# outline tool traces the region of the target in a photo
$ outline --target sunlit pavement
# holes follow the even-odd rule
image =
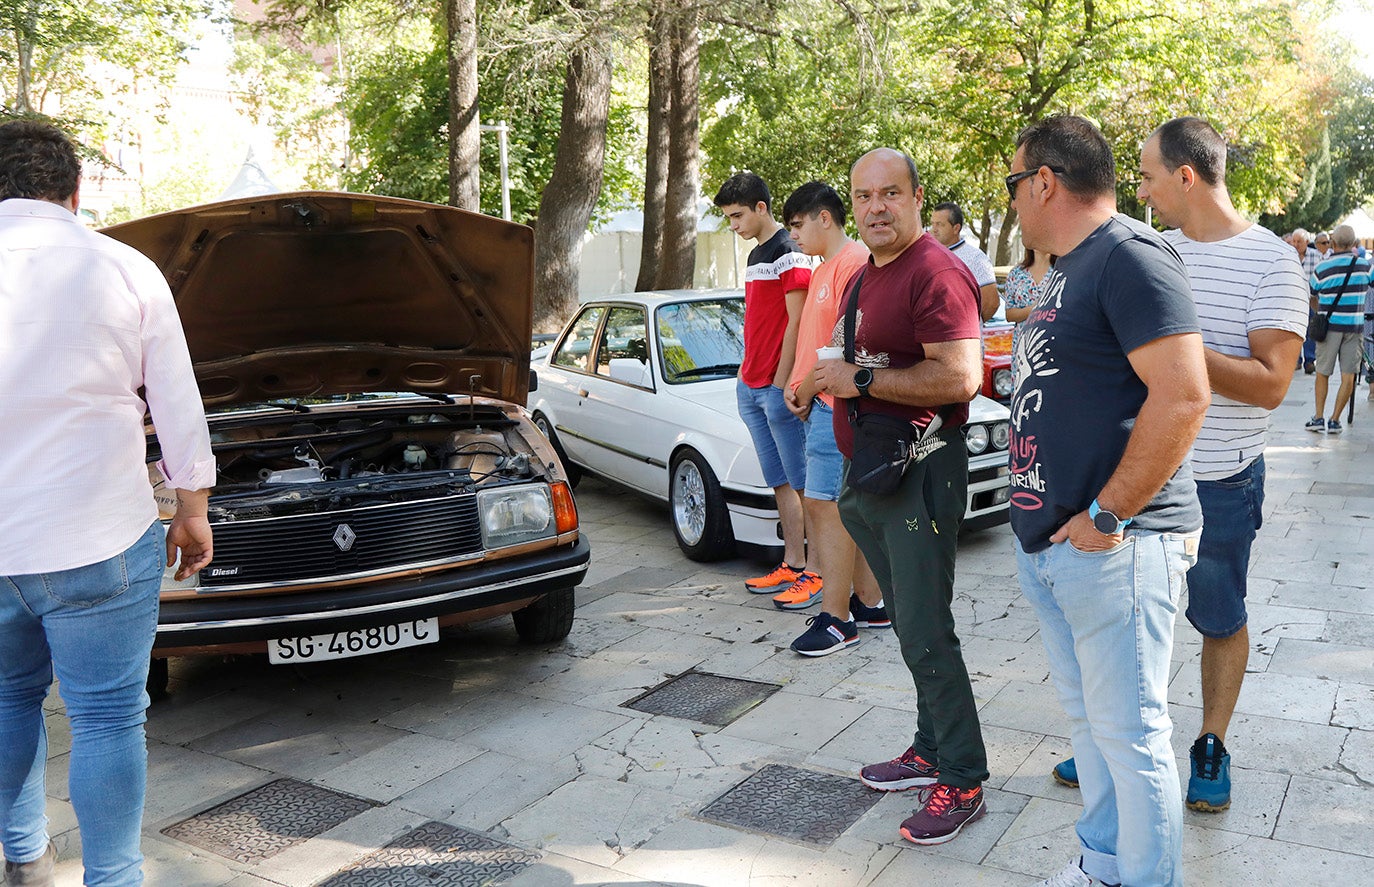
[[[914,725],[914,695],[890,632],[864,631],[860,646],[822,659],[804,659],[786,649],[811,613],[783,613],[741,585],[763,565],[741,560],[706,566],[685,560],[674,543],[664,508],[588,479],[576,493],[594,559],[570,639],[544,648],[520,647],[507,619],[454,635],[439,645],[304,667],[272,667],[262,658],[178,660],[172,665],[172,697],[149,711],[150,784],[144,838],[149,883],[158,887],[347,884],[577,884],[791,885],[1030,884],[1058,870],[1075,851],[1076,792],[1053,783],[1049,769],[1069,752],[1064,719],[1052,692],[1034,617],[1016,589],[1008,528],[968,535],[961,541],[955,609],[990,755],[989,814],[950,844],[929,848],[906,844],[896,829],[916,803],[912,792],[867,797],[850,782],[861,764],[896,756],[907,744]],[[1374,853],[1374,409],[1360,387],[1355,420],[1340,437],[1303,431],[1312,408],[1312,378],[1299,374],[1272,425],[1265,521],[1250,573],[1251,668],[1227,742],[1233,757],[1234,805],[1222,814],[1185,813],[1185,871],[1193,884],[1369,883]],[[668,678],[692,670],[781,686],[763,702],[723,727],[622,706]],[[815,779],[819,792],[837,788],[848,802],[818,811],[803,791],[766,793],[745,827],[723,825],[704,808],[768,764],[846,779]],[[52,716],[49,814],[60,855],[59,885],[80,884],[79,839],[65,786],[68,733],[64,718]],[[1199,725],[1199,637],[1180,615],[1170,696],[1180,772]],[[294,810],[221,815],[214,826],[246,841],[236,860],[183,839],[195,832],[184,820],[284,778],[295,780],[249,797],[283,797]],[[428,850],[370,854],[433,822]],[[809,817],[824,828],[807,838],[790,826]]]

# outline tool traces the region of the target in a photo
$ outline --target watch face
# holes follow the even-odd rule
[[[1100,510],[1093,519],[1094,527],[1101,533],[1105,535],[1111,535],[1117,532],[1118,526],[1120,522],[1114,514],[1108,511]]]

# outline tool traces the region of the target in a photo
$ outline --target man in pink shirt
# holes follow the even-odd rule
[[[858,627],[883,628],[891,627],[876,580],[841,522],[837,503],[842,483],[843,459],[836,445],[833,424],[833,396],[819,392],[812,374],[820,348],[835,347],[840,302],[853,276],[865,267],[869,254],[867,247],[845,235],[845,207],[836,190],[821,181],[810,181],[793,192],[785,202],[783,216],[791,237],[804,254],[824,260],[813,271],[799,321],[796,355],[786,389],[787,406],[806,424],[807,484],[803,498],[809,541],[808,572],[816,574],[821,586],[822,612],[808,621],[809,627],[790,647],[801,655],[819,657],[859,643]],[[811,605],[815,601],[796,592],[796,584],[773,598],[779,608]]]
[[[72,728],[68,785],[79,826],[86,887],[135,887],[143,883],[140,835],[146,779],[146,685],[165,564],[182,580],[211,562],[212,541],[206,506],[216,473],[202,403],[170,289],[155,264],[131,248],[85,228],[76,217],[81,164],[72,141],[51,125],[18,120],[0,126],[0,839],[5,855],[5,882],[12,887],[52,887],[55,853],[46,830],[44,773],[48,750],[42,707],[56,672]],[[177,494],[177,514],[164,534],[148,478],[144,416],[151,410],[163,459],[156,466]]]

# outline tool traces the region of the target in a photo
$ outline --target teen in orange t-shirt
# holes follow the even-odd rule
[[[877,582],[841,521],[837,503],[842,482],[843,460],[835,441],[832,397],[819,394],[812,375],[818,348],[831,345],[845,294],[854,276],[867,266],[869,249],[844,234],[845,206],[835,189],[821,182],[810,182],[794,191],[784,205],[783,217],[792,238],[806,255],[823,257],[822,264],[813,271],[799,321],[795,358],[785,391],[788,408],[806,423],[807,484],[802,499],[810,543],[807,573],[816,577],[810,595],[819,590],[823,610],[791,645],[793,650],[805,656],[822,656],[859,643],[858,627],[890,627]],[[808,605],[809,596],[795,585],[773,598],[777,606],[790,609]],[[851,583],[857,593],[851,598]]]

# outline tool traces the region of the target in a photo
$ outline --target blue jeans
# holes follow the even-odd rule
[[[833,409],[817,396],[813,401],[809,416],[805,423],[806,484],[805,493],[807,498],[814,500],[837,501],[841,490],[844,469],[843,458],[838,449],[834,431]]]
[[[1246,598],[1248,570],[1252,544],[1262,523],[1265,474],[1264,458],[1260,456],[1244,469],[1230,477],[1217,481],[1197,480],[1197,489],[1204,520],[1198,560],[1187,576],[1189,600],[1185,616],[1202,636],[1217,639],[1231,637],[1247,624]]]
[[[1175,618],[1186,572],[1196,558],[1198,533],[1180,534],[1128,530],[1124,542],[1106,552],[1082,553],[1065,541],[1029,555],[1017,544],[1017,566],[1022,593],[1036,610],[1056,692],[1069,718],[1084,808],[1077,825],[1085,873],[1106,882],[1145,887],[1182,884],[1182,802],[1171,739],[1172,727],[1167,708],[1167,689]]]
[[[799,491],[804,490],[806,484],[805,430],[802,422],[785,406],[782,389],[771,385],[753,389],[737,379],[737,404],[740,417],[748,428],[762,471],[766,485],[773,488],[788,485]]]
[[[140,838],[146,779],[145,711],[149,703],[146,687],[165,554],[163,526],[156,522],[128,549],[115,557],[84,567],[49,573],[0,577],[0,837],[7,860],[23,863],[35,860],[45,852],[49,839],[45,811],[45,771],[47,740],[42,707],[55,671],[72,729],[69,781],[70,799],[79,822],[86,887],[123,887],[143,884]]]

